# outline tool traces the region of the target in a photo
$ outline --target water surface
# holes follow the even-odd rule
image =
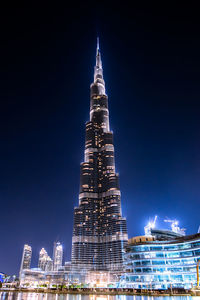
[[[0,300],[193,300],[200,300],[200,297],[186,296],[158,296],[160,297],[152,296],[142,296],[118,295],[114,296],[102,295],[104,296],[98,295],[83,295],[75,294],[77,295],[67,294],[63,294],[65,295],[59,294],[36,293],[10,292],[0,292]]]

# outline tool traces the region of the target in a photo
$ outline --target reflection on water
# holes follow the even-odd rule
[[[162,296],[157,297],[151,296],[132,296],[118,295],[114,296],[102,295],[104,296],[96,295],[82,295],[78,294],[76,295],[66,294],[62,295],[60,294],[34,293],[12,292],[0,292],[0,300],[193,300],[200,300],[200,297],[184,296],[166,296],[162,297]]]

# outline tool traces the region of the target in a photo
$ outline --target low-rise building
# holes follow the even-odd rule
[[[125,273],[121,278],[121,286],[124,286],[132,288],[147,289],[157,289],[180,288],[188,289],[197,284],[196,266],[198,261],[200,258],[200,233],[188,236],[172,235],[166,231],[159,230],[159,235],[157,231],[155,236],[150,236],[136,237],[129,240],[124,255]]]

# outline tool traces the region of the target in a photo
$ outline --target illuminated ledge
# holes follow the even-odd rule
[[[117,195],[120,196],[121,194],[120,190],[119,190],[115,189],[117,190],[112,190],[105,192],[97,194],[99,193],[91,193],[87,192],[81,193],[79,195],[79,200],[83,199],[84,198],[92,198],[97,199],[102,197],[113,196]]]
[[[104,243],[116,241],[127,241],[129,235],[120,233],[121,234],[117,234],[108,236],[73,236],[72,238],[72,242],[75,243]]]

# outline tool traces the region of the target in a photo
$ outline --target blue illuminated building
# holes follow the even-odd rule
[[[4,276],[5,274],[0,272],[0,282],[2,282],[3,284]]]
[[[157,289],[180,288],[189,289],[197,284],[196,268],[197,262],[200,258],[200,233],[194,235],[167,237],[167,231],[163,232],[159,230],[159,235],[155,236],[143,236],[130,239],[126,248],[124,256],[125,266],[125,273],[121,279],[121,285],[131,288],[148,289]]]

